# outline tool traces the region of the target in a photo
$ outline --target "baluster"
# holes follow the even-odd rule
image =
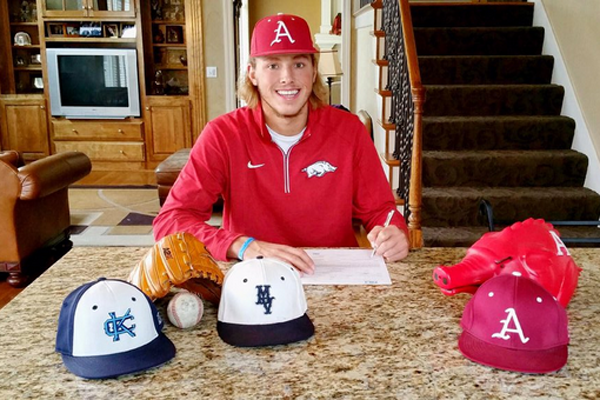
[[[395,142],[393,154],[394,158],[400,160],[398,196],[404,200],[405,208],[404,216],[408,219],[409,211],[408,207],[409,187],[409,182],[411,170],[412,142],[414,123],[414,106],[410,84],[407,59],[402,29],[402,24],[398,0],[383,0],[382,21],[382,27],[386,34],[384,59],[388,60],[388,80],[386,88],[392,92],[389,122],[395,124]]]
[[[405,201],[404,216],[408,219],[410,212],[408,206],[414,126],[414,105],[412,95],[405,44],[403,35],[399,0],[383,0],[382,19],[382,28],[385,33],[384,59],[388,61],[388,77],[386,89],[392,91],[389,122],[395,124],[395,142],[393,154],[394,158],[400,160],[398,196]]]

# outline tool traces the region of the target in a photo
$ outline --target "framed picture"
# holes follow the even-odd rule
[[[80,28],[78,24],[65,24],[65,35],[67,36],[76,37],[80,36]]]
[[[171,25],[167,25],[166,28],[166,42],[169,43],[173,43],[182,44],[184,43],[183,28],[182,26]]]
[[[117,24],[105,24],[103,25],[104,33],[104,37],[111,38],[118,38],[119,36],[119,25]]]
[[[100,23],[98,22],[91,22],[87,23],[82,23],[80,27],[79,35],[81,36],[88,37],[102,37],[102,28]]]
[[[128,23],[121,23],[121,38],[135,38],[136,36],[136,28],[134,24]]]
[[[65,35],[65,31],[64,24],[60,23],[48,23],[47,27],[48,31],[48,36],[51,37],[63,36]]]
[[[16,56],[15,61],[15,66],[18,67],[25,67],[28,65],[25,57],[18,55],[20,56]]]
[[[33,77],[32,80],[32,84],[31,82],[32,87],[39,90],[43,90],[44,86],[43,80],[42,77]]]
[[[167,51],[167,64],[172,65],[178,65],[183,64],[183,60],[187,60],[186,54],[186,50],[180,50],[170,49],[168,50]]]

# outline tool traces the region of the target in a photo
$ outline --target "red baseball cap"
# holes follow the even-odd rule
[[[310,29],[306,21],[302,18],[298,16],[287,14],[279,14],[266,17],[257,22],[252,33],[250,57],[255,57],[279,54],[307,54],[318,53],[318,51],[314,46]]]
[[[488,280],[481,286],[466,306],[461,321],[463,331],[459,339],[459,348],[464,356],[478,363],[505,370],[527,373],[546,373],[560,370],[567,362],[569,337],[567,314],[562,305],[545,289],[541,285],[529,278],[507,274],[498,276]]]

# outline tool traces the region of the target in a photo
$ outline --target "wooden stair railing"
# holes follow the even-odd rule
[[[421,248],[423,244],[421,221],[422,195],[422,122],[423,105],[425,100],[425,91],[421,82],[409,3],[409,0],[383,0],[382,19],[382,27],[385,34],[385,52],[384,59],[388,61],[388,85],[386,89],[392,91],[390,123],[395,124],[395,145],[393,157],[399,161],[399,186],[397,190],[397,195],[405,204],[404,215],[408,223],[411,248]]]

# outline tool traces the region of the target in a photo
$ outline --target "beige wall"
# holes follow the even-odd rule
[[[217,78],[205,78],[206,96],[206,116],[209,121],[227,112],[225,85],[225,55],[226,45],[224,35],[224,27],[226,22],[224,14],[222,1],[208,0],[203,0],[202,4],[204,41],[204,58],[205,66],[216,66],[218,73]],[[301,0],[297,1],[289,0],[285,1],[277,0],[249,0],[249,23],[252,28],[255,22],[264,16],[281,12],[299,15],[306,19],[313,33],[319,32],[321,11],[320,6],[320,0]]]
[[[375,39],[370,32],[373,30],[372,19],[373,21],[373,11],[362,17],[372,24],[366,25],[356,26],[352,33],[351,56],[351,60],[353,75],[351,78],[351,110],[356,112],[362,109],[366,110],[375,119],[380,117],[377,111],[377,96],[374,90],[377,86],[377,70],[372,61],[375,57],[374,51]]]
[[[374,10],[370,7],[366,7],[353,14],[352,32],[351,57],[352,74],[350,92],[350,108],[354,113],[363,110],[368,112],[372,119],[375,145],[379,153],[385,152],[386,132],[377,121],[389,117],[389,100],[385,118],[383,118],[383,108],[381,97],[374,91],[378,86],[378,67],[371,61],[376,58],[376,40],[371,33],[374,29]],[[397,176],[390,176],[388,167],[382,162],[382,166],[389,181],[393,182],[393,186],[397,186]],[[393,147],[393,138],[389,144]]]
[[[598,76],[600,68],[600,0],[579,0],[575,1],[555,0],[542,0],[545,9],[551,24],[577,99],[597,153],[600,153],[600,114],[598,106],[600,89],[600,80]]]
[[[249,26],[251,30],[257,21],[266,16],[278,13],[294,14],[303,17],[308,23],[312,33],[319,33],[321,13],[321,0],[248,0],[249,10]]]
[[[223,6],[221,1],[207,0],[203,0],[202,5],[203,21],[204,61],[206,66],[217,66],[217,78],[205,78],[206,98],[206,112],[207,122],[226,112],[226,95],[224,90],[225,84],[225,57],[224,28],[225,22],[223,12]]]

